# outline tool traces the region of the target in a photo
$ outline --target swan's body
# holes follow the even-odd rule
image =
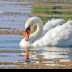
[[[33,47],[37,46],[41,47],[42,46],[71,46],[72,44],[71,42],[72,38],[72,29],[71,31],[72,27],[72,21],[68,21],[68,22],[62,25],[59,24],[63,23],[64,20],[62,19],[52,19],[52,20],[47,22],[45,26],[43,28],[43,24],[41,19],[37,17],[32,17],[28,19],[25,25],[25,29],[27,29],[30,25],[30,30],[32,30],[35,25],[37,25],[37,29],[34,33],[30,34],[28,41],[25,40],[25,38],[22,39],[20,43],[20,46],[23,47],[33,46]]]

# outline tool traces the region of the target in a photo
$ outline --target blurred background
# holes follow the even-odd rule
[[[29,17],[36,16],[41,18],[43,22],[44,25],[47,21],[52,19],[53,18],[62,18],[66,21],[70,20],[71,18],[72,20],[72,0],[0,0],[0,30],[4,30],[17,31],[15,30],[23,31],[24,29],[24,25],[26,21]]]
[[[66,21],[70,19],[72,19],[72,0],[35,0],[34,5],[32,9],[32,13],[36,16],[40,17],[43,21],[44,23],[45,24],[47,20],[51,20],[53,18],[62,18]]]

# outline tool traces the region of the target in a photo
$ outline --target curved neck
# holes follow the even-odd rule
[[[39,20],[38,18],[36,22],[38,23],[36,23],[37,27],[36,33],[39,35],[42,35],[43,33],[43,23],[41,19],[39,17]]]
[[[35,18],[34,20],[34,24],[37,25],[37,29],[34,33],[30,34],[30,38],[32,42],[34,41],[41,36],[42,36],[43,32],[43,23],[41,19],[39,18]]]

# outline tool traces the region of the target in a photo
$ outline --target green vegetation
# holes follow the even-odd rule
[[[42,2],[37,2],[37,3],[35,3],[37,5],[33,7],[32,12],[35,16],[40,17],[42,20],[44,25],[48,20],[51,20],[52,18],[55,18],[58,19],[61,18],[64,19],[65,21],[71,20],[72,19],[72,7],[70,2],[68,2],[68,7],[65,1],[65,3],[64,2],[63,3],[61,2],[61,4],[60,4],[60,2],[59,3],[57,2],[57,6],[55,4],[56,4],[56,2],[46,2],[45,1],[44,2],[42,1]],[[52,6],[51,5],[47,7],[47,6],[44,6],[45,4],[48,5],[49,3],[51,3],[53,6]],[[62,5],[61,5],[62,4]],[[39,6],[38,5],[39,5]],[[40,5],[41,5],[41,6]],[[43,5],[43,6],[42,5]],[[55,5],[55,6],[54,5]],[[66,6],[65,6],[66,5]]]

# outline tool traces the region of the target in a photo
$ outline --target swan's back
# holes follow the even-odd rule
[[[53,28],[50,27],[50,29],[47,31],[46,34],[44,35],[33,43],[32,46],[72,46],[72,20],[70,20],[62,25],[59,25]],[[46,28],[49,25],[47,24]],[[62,22],[62,20],[60,22]],[[58,21],[58,20],[57,20]],[[58,23],[58,22],[57,22]],[[45,28],[45,27],[44,28]]]
[[[48,20],[48,22],[46,22],[45,26],[43,28],[44,33],[45,33],[50,29],[56,27],[58,25],[63,24],[64,20],[62,19],[57,19],[53,18],[52,20]]]

